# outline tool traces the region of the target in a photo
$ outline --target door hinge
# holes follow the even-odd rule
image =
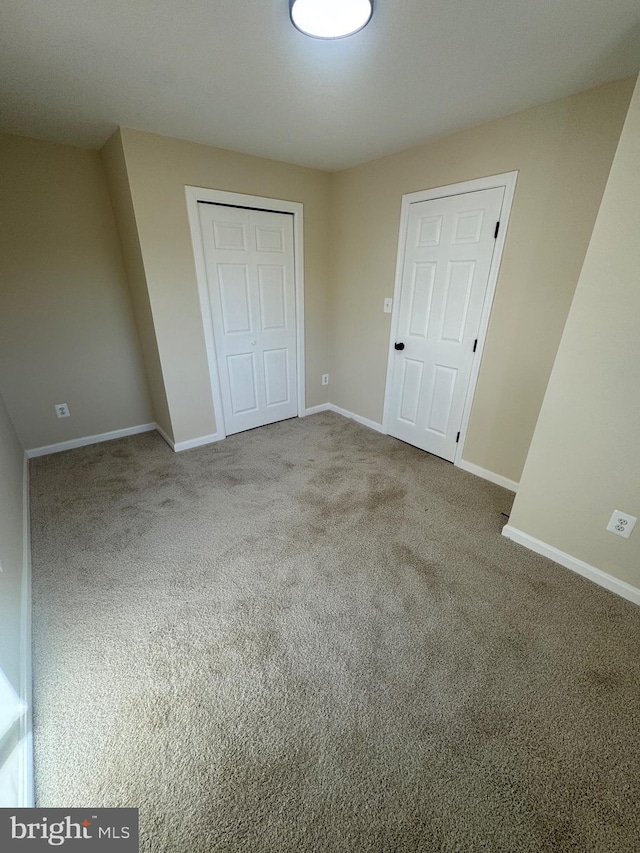
[[[498,235],[500,227],[500,221],[498,221],[495,226],[494,239],[496,239]]]
[[[459,443],[460,436],[460,432],[458,432],[456,438],[456,444]]]
[[[474,341],[473,350],[474,354],[476,352],[478,341],[478,339],[475,339]]]

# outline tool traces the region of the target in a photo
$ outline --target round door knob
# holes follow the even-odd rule
[[[251,343],[252,346],[255,346],[256,345],[256,341],[254,340],[252,340]]]
[[[399,351],[404,350],[405,346],[406,345],[402,342],[396,342],[395,345],[395,349]]]

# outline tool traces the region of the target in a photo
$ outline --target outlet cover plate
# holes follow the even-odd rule
[[[60,404],[55,404],[54,407],[58,418],[63,418],[70,417],[70,414],[68,406],[65,402]]]
[[[637,520],[637,518],[615,509],[607,526],[606,530],[624,538],[629,538],[633,530]]]

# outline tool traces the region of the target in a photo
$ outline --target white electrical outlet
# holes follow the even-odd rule
[[[385,298],[384,301],[384,313],[392,313],[392,298]]]
[[[322,377],[321,383],[324,387],[325,386],[329,384],[329,374],[323,374]]]
[[[629,538],[633,530],[637,520],[637,518],[617,510],[615,510],[606,528],[606,530],[624,538]]]
[[[58,418],[63,418],[70,417],[69,406],[65,403],[61,403],[59,404],[55,404],[54,409],[55,407],[56,414]]]

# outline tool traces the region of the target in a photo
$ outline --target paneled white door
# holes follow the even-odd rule
[[[450,461],[454,460],[476,349],[477,339],[504,195],[504,186],[410,204],[400,296],[391,381],[389,431],[391,435]]]
[[[225,430],[227,435],[297,416],[296,308],[295,300],[293,218],[291,214],[255,210],[200,202],[199,208],[207,275],[208,292],[224,414]]]

